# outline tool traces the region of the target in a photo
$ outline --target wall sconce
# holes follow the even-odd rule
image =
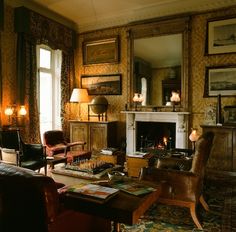
[[[139,103],[142,103],[143,99],[143,98],[142,94],[136,93],[134,93],[133,102],[134,102],[135,110],[136,111],[137,111],[137,107]]]
[[[176,106],[175,108],[176,104],[178,104],[180,101],[180,97],[178,92],[172,91],[172,95],[170,99],[173,105],[173,112],[176,112]]]
[[[21,105],[19,111],[17,111],[17,106],[15,105],[11,106],[9,106],[5,109],[4,113],[8,116],[8,125],[6,126],[18,126],[22,125],[23,122],[22,121],[23,118],[27,113],[26,109],[24,105]]]
[[[71,95],[70,102],[74,102],[79,104],[79,119],[77,120],[81,120],[81,103],[84,103],[89,102],[89,98],[87,89],[78,88],[74,88]]]
[[[199,135],[197,133],[197,129],[192,128],[192,131],[190,135],[189,134],[189,138],[192,143],[192,148],[195,153],[195,144],[199,137]]]

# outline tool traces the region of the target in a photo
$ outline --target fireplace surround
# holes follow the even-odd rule
[[[126,140],[127,144],[126,149],[126,154],[131,154],[135,152],[136,152],[137,142],[137,137],[138,133],[137,130],[137,126],[138,122],[148,122],[171,123],[175,123],[175,147],[178,148],[187,148],[188,146],[188,134],[189,130],[188,126],[189,116],[189,112],[154,112],[134,111],[123,111],[126,115]]]

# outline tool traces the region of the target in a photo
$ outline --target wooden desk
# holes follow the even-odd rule
[[[139,218],[148,210],[150,206],[158,200],[161,190],[161,185],[155,187],[156,191],[150,193],[142,196],[137,196],[133,195],[120,191],[118,195],[103,204],[101,204],[79,198],[74,194],[66,193],[64,197],[64,203],[66,208],[78,211],[84,213],[101,217],[109,220],[114,222],[114,230],[119,232],[119,223],[123,223],[131,225],[137,223]]]

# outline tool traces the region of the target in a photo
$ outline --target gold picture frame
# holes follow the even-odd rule
[[[100,64],[113,63],[118,63],[119,61],[119,38],[117,35],[116,37],[103,39],[94,41],[85,41],[83,44],[83,64],[86,65]]]
[[[236,18],[226,18],[228,19],[216,20],[209,20],[207,25],[208,37],[208,42],[207,47],[208,53],[209,55],[213,54],[217,54],[232,53],[236,52],[236,42],[235,38],[236,24]]]

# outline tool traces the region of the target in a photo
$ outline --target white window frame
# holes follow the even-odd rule
[[[52,110],[52,128],[50,129],[61,129],[61,119],[60,115],[61,107],[61,86],[60,82],[61,70],[61,64],[62,58],[61,60],[62,55],[60,50],[54,50],[49,47],[45,45],[41,44],[42,45],[37,45],[37,49],[36,47],[37,53],[37,88],[38,104],[39,114],[40,112],[40,89],[39,91],[40,83],[40,72],[51,74],[52,78],[52,100],[51,104]],[[50,51],[51,53],[51,66],[49,69],[47,68],[40,67],[40,49],[44,49]]]

